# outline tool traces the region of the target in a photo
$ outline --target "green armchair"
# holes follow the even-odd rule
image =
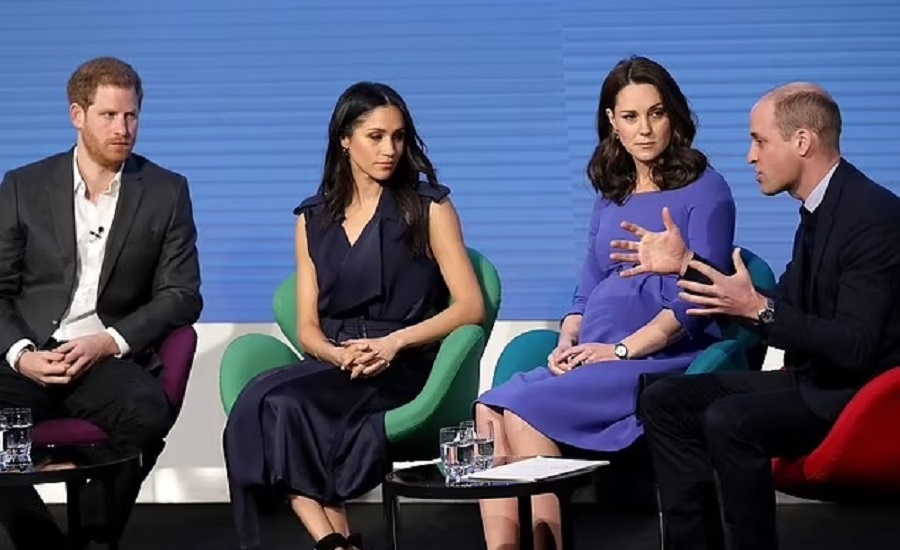
[[[481,325],[466,325],[455,330],[443,340],[430,375],[421,393],[412,401],[385,414],[385,426],[393,461],[429,459],[437,455],[437,438],[440,427],[456,424],[471,417],[471,405],[477,395],[481,357],[487,340],[495,323],[501,300],[501,285],[497,271],[487,258],[473,249],[468,249],[469,255],[484,296],[485,316]],[[276,290],[273,300],[273,308],[275,319],[282,333],[292,346],[273,336],[262,334],[249,334],[238,337],[227,346],[221,362],[219,377],[220,395],[225,412],[229,413],[240,392],[253,378],[265,371],[300,361],[303,351],[298,340],[296,301],[296,274],[292,274]]]

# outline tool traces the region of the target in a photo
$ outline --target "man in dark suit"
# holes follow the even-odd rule
[[[771,459],[777,456],[802,456],[818,446],[856,390],[876,375],[900,362],[900,199],[865,176],[840,155],[841,114],[835,101],[819,86],[797,83],[777,88],[758,101],[751,114],[751,146],[748,157],[764,195],[786,192],[803,203],[792,258],[770,297],[754,288],[737,250],[734,255],[735,273],[726,277],[689,252],[666,210],[663,214],[666,230],[655,234],[630,223],[623,225],[641,241],[614,241],[611,247],[628,251],[612,254],[613,259],[635,263],[625,276],[646,272],[681,274],[682,296],[699,307],[687,313],[738,317],[762,332],[770,345],[785,351],[784,371],[731,372],[663,378],[649,385],[641,398],[641,412],[659,486],[662,509],[667,519],[667,539],[674,550],[724,548],[724,539],[712,472],[718,475],[724,515],[734,550],[772,550],[778,547]]]
[[[85,491],[85,523],[93,539],[116,537],[129,513],[141,483],[157,459],[172,423],[172,414],[158,377],[161,365],[155,350],[170,331],[198,320],[202,305],[195,227],[186,178],[132,153],[137,134],[142,95],[141,79],[131,66],[115,58],[98,58],[79,66],[67,85],[71,120],[78,132],[75,149],[7,172],[0,190],[0,407],[30,407],[35,421],[61,415],[88,419],[108,433],[113,451],[142,455],[141,472],[115,481],[115,491],[121,502],[113,517],[102,517],[101,489],[89,485]],[[19,548],[61,548],[65,544],[34,489],[15,493],[5,488],[0,496],[0,519]]]

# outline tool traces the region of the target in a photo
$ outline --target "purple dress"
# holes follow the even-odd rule
[[[596,451],[615,451],[628,447],[643,432],[635,417],[637,377],[644,372],[685,371],[700,352],[719,339],[717,327],[708,318],[685,315],[691,305],[679,299],[675,276],[643,275],[625,279],[617,273],[624,267],[609,260],[610,240],[634,238],[620,227],[620,222],[628,220],[654,231],[662,231],[661,209],[668,207],[689,248],[723,270],[730,270],[735,220],[735,205],[729,186],[722,176],[708,168],[695,182],[676,190],[632,195],[621,207],[601,197],[596,200],[591,217],[587,253],[580,282],[569,314],[584,314],[578,342],[615,344],[646,324],[664,309],[671,309],[689,334],[681,340],[649,356],[639,359],[588,364],[560,376],[554,376],[546,366],[514,375],[508,382],[481,395],[479,402],[496,409],[511,410],[553,441],[582,449]]]

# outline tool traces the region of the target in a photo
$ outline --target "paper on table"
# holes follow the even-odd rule
[[[476,480],[501,481],[535,481],[577,471],[591,469],[609,464],[608,461],[585,460],[543,457],[535,457],[516,462],[491,468],[483,471],[470,474],[465,477]]]

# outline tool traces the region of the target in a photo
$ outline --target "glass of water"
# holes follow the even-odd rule
[[[7,420],[4,414],[0,413],[0,470],[6,470],[8,463],[8,454],[6,450],[5,439],[5,431],[7,430],[8,426]]]
[[[441,428],[440,433],[440,440],[441,460],[447,482],[458,482],[469,470],[474,454],[474,444],[472,440],[466,441],[464,437],[464,433],[458,426]]]
[[[26,466],[31,464],[31,455],[33,423],[31,410],[26,408],[9,408],[0,410],[0,417],[5,418],[5,426],[2,430],[3,458],[6,466]]]
[[[476,470],[481,471],[492,467],[494,454],[494,427],[491,421],[486,421],[475,427],[474,431],[475,457],[474,461]]]

